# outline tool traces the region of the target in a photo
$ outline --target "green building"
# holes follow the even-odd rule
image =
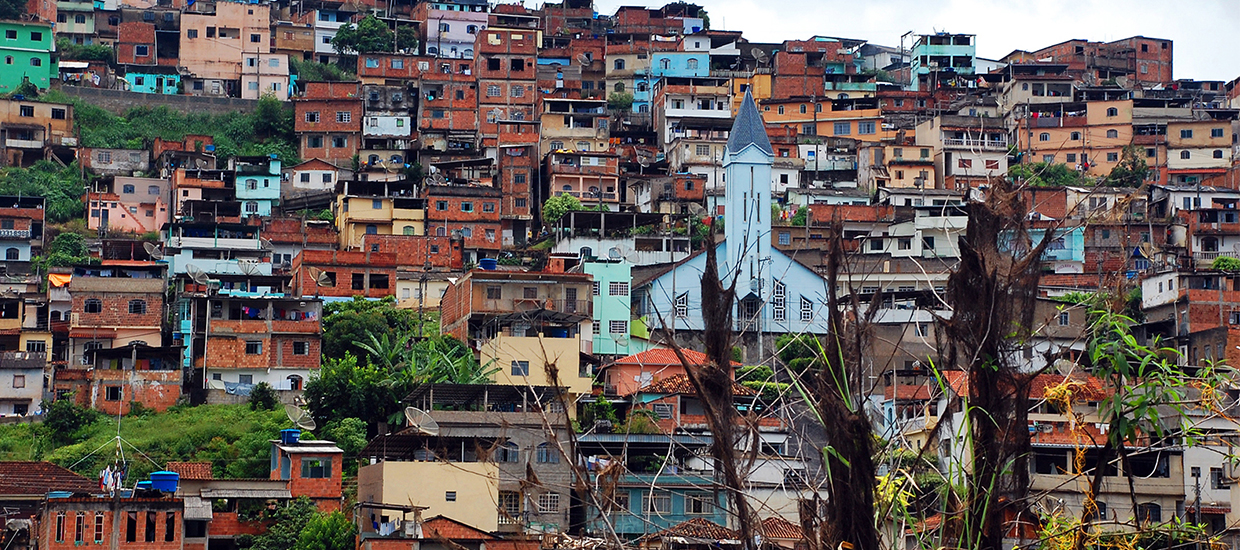
[[[47,89],[58,74],[52,26],[46,23],[5,20],[0,22],[0,58],[2,62],[0,69],[0,94],[10,93],[20,86],[24,79],[28,79],[40,89]]]
[[[645,338],[644,327],[637,327],[640,334],[634,335],[631,302],[631,264],[623,260],[594,259],[583,262],[581,266],[583,272],[592,275],[594,280],[593,301],[593,355],[605,355],[626,356],[645,351],[651,347]]]

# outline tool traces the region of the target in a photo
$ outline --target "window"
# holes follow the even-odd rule
[[[539,463],[558,464],[560,460],[559,450],[549,443],[542,443],[537,446],[536,455],[536,461]]]
[[[1161,507],[1155,503],[1145,503],[1138,506],[1138,520],[1144,523],[1161,523]]]
[[[66,120],[66,110],[61,108],[52,108],[51,111],[51,118],[58,120]]]
[[[628,322],[624,320],[611,320],[609,323],[609,334],[628,334]]]
[[[250,42],[253,43],[259,43],[261,40],[261,35],[259,34],[250,34]]]
[[[1184,139],[1193,138],[1193,129],[1180,129],[1180,137]]]
[[[1050,140],[1050,134],[1045,132],[1039,134],[1039,141],[1045,142]]]
[[[1118,138],[1118,131],[1114,129],[1109,129],[1111,130],[1107,130],[1106,135],[1107,138]]]
[[[333,477],[332,464],[332,457],[302,457],[301,462],[301,477],[305,479],[324,479]]]
[[[781,105],[777,107],[778,113],[779,114],[784,114],[785,112],[785,106]]]
[[[122,397],[122,390],[121,386],[105,386],[105,401],[120,401]]]
[[[1106,116],[1109,117],[1113,117],[1118,116],[1118,109],[1114,107],[1111,107],[1106,110]]]
[[[487,97],[498,97],[502,95],[501,89],[499,85],[488,85],[486,93]]]
[[[347,136],[332,136],[331,140],[333,148],[348,148],[348,140]]]
[[[164,542],[172,542],[175,540],[176,526],[176,516],[175,512],[165,512],[165,527]],[[98,541],[102,539],[101,529],[97,527],[96,532],[96,540]],[[102,518],[101,514],[97,516],[97,525],[101,524],[98,520]]]
[[[76,14],[75,17],[75,24],[86,24],[86,16],[83,14]],[[32,40],[38,40],[33,38],[37,33],[32,33]]]
[[[306,341],[294,341],[293,344],[293,355],[308,355],[309,349],[309,343]]]
[[[21,389],[26,387],[25,380],[25,375],[13,375],[13,388]]]
[[[1186,150],[1184,150],[1180,152],[1180,158],[1183,159],[1190,159],[1191,155],[1190,151]]]
[[[786,321],[786,285],[776,280],[772,293],[771,306],[772,304],[772,316],[774,321]]]
[[[521,515],[521,505],[522,499],[520,493],[512,491],[499,491],[498,496],[498,506],[500,515],[499,520],[499,524],[504,525],[513,525],[519,522]]]
[[[709,494],[692,494],[685,497],[685,511],[687,514],[698,515],[712,514],[714,510],[714,502],[712,498]]]
[[[128,309],[130,314],[145,314],[147,311],[147,305],[145,301],[140,299],[129,301],[128,305]]]
[[[539,513],[554,513],[559,511],[560,499],[560,495],[557,493],[544,493],[539,495],[537,503],[539,511]]]
[[[613,281],[609,283],[609,296],[627,296],[629,293],[629,282],[625,281]]]
[[[438,28],[439,32],[450,32],[450,25],[447,23],[439,23]]]
[[[515,463],[519,462],[519,446],[515,443],[510,441],[506,441],[499,446],[495,452],[495,461],[503,463]]]
[[[103,541],[104,523],[104,517],[102,513],[96,513],[94,517],[94,535],[93,539],[95,543],[100,543]]]
[[[495,212],[495,203],[488,202],[483,204],[483,212],[487,213],[491,213]]]
[[[656,493],[652,494],[645,494],[642,498],[642,508],[645,513],[670,514],[672,507],[672,503],[670,495],[665,493]]]
[[[29,105],[21,105],[19,109],[19,115],[22,117],[34,117],[34,107]]]
[[[875,122],[869,121],[859,121],[858,124],[858,134],[867,135],[876,133],[876,126]]]
[[[778,244],[786,246],[791,244],[791,236],[789,232],[780,232],[778,235]]]
[[[1214,150],[1212,154],[1214,159],[1220,159],[1224,158],[1224,155],[1222,150]]]
[[[309,111],[304,114],[305,122],[310,123],[318,123],[320,119],[318,111]]]
[[[102,302],[98,299],[92,299],[94,298],[85,300],[84,307],[84,313],[100,313],[102,310]]]
[[[135,47],[135,57],[144,57],[149,55],[149,46],[145,45],[139,45]]]
[[[255,355],[262,354],[262,341],[245,341],[245,353],[248,355]]]
[[[1081,133],[1079,132],[1071,132],[1070,136],[1070,140],[1074,141],[1078,141],[1081,140]]]
[[[675,313],[675,317],[684,318],[688,318],[688,307],[689,303],[688,296],[688,292],[681,294],[675,298],[674,305]]]
[[[800,296],[800,305],[799,318],[801,322],[811,322],[813,319],[813,301],[804,296]]]
[[[144,538],[146,542],[155,542],[156,518],[157,513],[153,511],[147,511],[146,514],[145,523]]]
[[[511,362],[511,376],[520,376],[524,377],[529,375],[529,361],[515,360]]]
[[[351,122],[351,111],[337,111],[336,114],[336,121],[339,123],[347,123]]]
[[[1224,137],[1224,128],[1211,128],[1211,138],[1220,138]]]
[[[972,159],[960,158],[958,160],[958,168],[965,169],[971,169],[972,165]]]
[[[834,122],[834,135],[849,135],[851,131],[851,122]]]

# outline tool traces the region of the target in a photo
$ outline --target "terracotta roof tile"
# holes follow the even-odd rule
[[[646,535],[638,539],[638,542],[663,538],[669,536],[675,536],[714,540],[738,540],[739,536],[735,531],[702,518],[694,518],[658,532]]]
[[[485,532],[461,522],[444,516],[435,516],[423,522],[423,539],[435,539],[441,537],[454,541],[467,540],[495,540],[495,537]]]
[[[804,536],[802,527],[781,517],[775,516],[762,519],[761,526],[762,533],[765,538],[772,539],[779,539],[802,540]]]
[[[682,366],[681,362],[673,350],[665,348],[654,348],[643,352],[618,359],[614,362],[618,364],[661,365]],[[705,353],[689,349],[682,349],[684,356],[693,365],[706,365],[709,361]],[[732,366],[740,366],[740,363],[733,362]]]
[[[212,466],[211,462],[168,462],[166,470],[178,473],[181,479],[188,480],[209,480],[213,479]]]
[[[80,493],[94,493],[99,491],[98,483],[62,467],[48,462],[22,461],[0,461],[0,495],[43,495],[50,491],[70,491]]]
[[[657,380],[636,393],[673,394],[692,395],[696,395],[696,391],[687,374],[677,374]],[[755,391],[738,383],[733,382],[733,392],[734,396],[747,396],[751,397],[757,395]]]

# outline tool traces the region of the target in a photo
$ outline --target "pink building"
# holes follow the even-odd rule
[[[672,349],[656,348],[619,359],[603,368],[604,394],[608,396],[627,396],[651,385],[656,381],[676,376],[686,376],[685,367]],[[687,349],[681,350],[686,358],[692,365],[704,365],[708,363],[708,358],[704,353]],[[733,363],[733,369],[740,365]]]

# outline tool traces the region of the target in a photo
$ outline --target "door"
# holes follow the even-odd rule
[[[564,303],[562,311],[571,313],[577,311],[577,288],[566,288],[564,292]]]

